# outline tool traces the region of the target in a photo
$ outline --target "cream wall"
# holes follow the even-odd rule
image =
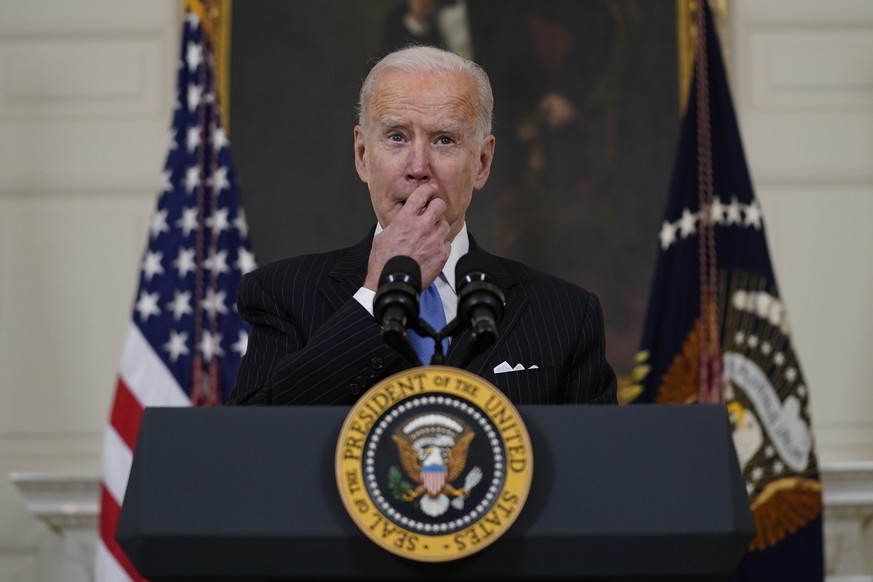
[[[147,1],[117,0],[0,0],[0,581],[68,580],[56,572],[59,555],[64,551],[55,535],[26,511],[22,496],[5,477],[11,470],[98,475],[102,430],[107,418],[124,331],[128,319],[149,216],[156,200],[158,177],[166,153],[178,39],[179,3],[175,0]]]
[[[873,460],[873,392],[870,388],[871,354],[873,347],[873,211],[873,3],[868,0],[731,0],[731,80],[749,165],[767,223],[770,248],[778,279],[793,324],[795,345],[810,388],[814,427],[821,461]]]
[[[179,2],[112,0],[0,0],[0,580],[57,581],[60,548],[55,535],[26,511],[22,497],[4,477],[10,470],[98,475],[101,434],[110,403],[123,334],[128,319],[148,218],[156,198],[157,177],[166,151],[178,37]],[[873,213],[873,2],[862,0],[731,0],[730,47],[733,90],[753,178],[765,213],[776,272],[794,325],[794,337],[810,388],[821,461],[873,460],[873,389],[868,388],[873,332],[873,233],[868,223]]]

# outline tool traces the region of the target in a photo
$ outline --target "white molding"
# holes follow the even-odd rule
[[[732,0],[731,5],[732,14],[739,15],[744,22],[757,22],[777,24],[795,27],[826,24],[831,25],[840,24],[848,27],[852,26],[873,24],[873,5],[867,0],[841,0],[826,2],[819,0]]]
[[[860,459],[869,460],[873,459],[873,422],[830,422],[826,423],[814,421],[814,431],[819,459],[822,465],[832,468],[839,467],[853,459]],[[841,479],[840,474],[835,474],[835,479]]]
[[[29,204],[38,201],[83,200],[100,200],[109,198],[120,201],[141,202],[147,210],[150,217],[160,193],[160,186],[156,177],[153,181],[146,183],[126,183],[115,186],[105,184],[89,187],[78,185],[71,185],[67,187],[48,186],[44,187],[10,187],[0,184],[0,203],[6,202],[12,204]],[[0,205],[0,211],[5,209]]]
[[[865,556],[869,553],[868,542],[873,526],[873,461],[823,463],[819,468],[823,487],[826,562],[829,582],[844,581],[873,582],[869,563],[865,563]]]
[[[814,109],[838,109],[846,115],[853,109],[868,110],[872,108],[873,83],[867,73],[873,48],[873,24],[868,27],[822,27],[806,29],[787,28],[783,25],[756,25],[748,28],[745,38],[751,91],[749,106],[757,110]]]
[[[51,119],[73,119],[85,117],[156,116],[163,113],[169,75],[165,69],[165,35],[159,32],[124,35],[115,33],[91,34],[77,33],[54,35],[37,34],[29,35],[0,36],[0,120],[32,120],[42,122]]]
[[[47,525],[51,531],[42,536],[38,554],[40,558],[37,562],[40,580],[55,580],[67,582],[90,582],[94,580],[94,565],[97,548],[100,482],[97,477],[89,475],[70,475],[55,473],[27,472],[11,472],[8,476],[24,497],[28,512]]]
[[[823,486],[825,506],[831,508],[840,508],[853,507],[867,512],[867,518],[873,518],[873,461],[858,461],[856,462],[838,462],[821,464],[820,470]]]
[[[29,472],[11,472],[9,478],[23,494],[29,512],[47,524],[53,531],[60,533],[67,529],[80,528],[96,528],[99,511],[99,479],[93,476],[75,475],[64,475]]]
[[[842,0],[831,2],[816,0],[736,0],[731,10],[731,46],[735,47],[733,63],[732,88],[748,159],[757,185],[815,184],[825,189],[830,183],[864,185],[873,181],[873,141],[869,129],[873,124],[873,84],[868,73],[873,63],[873,6],[869,0]]]

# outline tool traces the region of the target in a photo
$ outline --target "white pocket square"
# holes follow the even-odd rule
[[[536,365],[532,365],[527,368],[522,364],[516,364],[513,368],[508,362],[504,361],[493,369],[493,373],[497,374],[520,371],[537,369],[539,367]]]

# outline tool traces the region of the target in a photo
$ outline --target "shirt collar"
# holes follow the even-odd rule
[[[469,252],[469,238],[467,230],[466,223],[464,223],[461,230],[452,242],[450,254],[442,273],[443,276],[448,283],[451,289],[455,290],[455,277],[456,265],[460,258]]]

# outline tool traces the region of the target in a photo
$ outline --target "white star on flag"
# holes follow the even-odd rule
[[[233,224],[238,230],[240,234],[243,238],[248,238],[248,227],[244,212],[241,208],[238,210],[237,217],[234,219]]]
[[[191,84],[188,88],[187,97],[188,109],[192,112],[196,110],[202,100],[201,89],[196,85]]]
[[[210,288],[206,291],[206,295],[202,303],[203,309],[209,313],[213,318],[217,313],[224,314],[229,313],[225,304],[226,300],[226,291],[216,291]]]
[[[753,226],[756,230],[760,230],[762,226],[762,214],[760,206],[758,204],[757,200],[753,200],[752,203],[745,207],[746,217],[745,215],[744,225],[749,226]]]
[[[173,265],[178,271],[179,278],[183,278],[190,272],[194,272],[196,269],[196,264],[195,259],[196,251],[193,249],[184,248],[180,249],[179,254],[173,264]]]
[[[175,224],[182,229],[184,236],[188,237],[192,231],[194,231],[197,227],[198,218],[197,214],[198,214],[197,208],[183,208],[181,219],[177,220]]]
[[[193,314],[193,310],[190,303],[192,295],[190,291],[184,291],[174,290],[174,299],[165,306],[171,310],[175,321],[179,321],[186,314]]]
[[[238,252],[238,259],[234,265],[237,268],[245,275],[255,269],[256,265],[255,261],[254,254],[250,252],[244,247],[239,247]]]
[[[225,355],[221,347],[222,334],[218,333],[213,334],[208,331],[204,331],[202,337],[200,349],[204,359],[208,362],[212,360],[215,356],[221,357]]]
[[[665,250],[671,246],[676,240],[677,227],[672,222],[664,221],[660,234],[661,250]]]
[[[721,202],[719,196],[714,196],[712,204],[710,210],[710,214],[713,224],[723,224],[724,220],[725,210],[725,206]]]
[[[135,308],[143,322],[146,322],[150,316],[158,316],[161,312],[158,303],[160,294],[157,292],[149,293],[144,290],[140,293],[140,297],[136,304]]]
[[[680,236],[684,239],[691,235],[696,233],[697,213],[691,213],[687,208],[683,210],[682,216],[679,222],[680,232]]]
[[[220,192],[221,191],[228,188],[230,184],[227,178],[227,167],[219,167],[213,175],[211,179],[211,186]]]
[[[187,148],[189,152],[193,152],[197,148],[201,141],[199,128],[193,126],[188,129],[186,139]]]
[[[218,274],[231,272],[227,262],[227,251],[221,250],[214,254],[212,254],[204,261],[205,267],[214,273],[218,273]]]
[[[200,182],[200,169],[196,166],[192,166],[187,169],[186,173],[185,182],[185,186],[186,192],[190,194],[199,186]]]
[[[740,205],[736,197],[732,197],[731,204],[727,208],[727,212],[726,221],[728,225],[735,224],[739,224],[741,221],[741,211]]]
[[[162,252],[156,252],[148,251],[144,260],[142,268],[143,274],[147,282],[150,280],[156,275],[165,273],[161,263],[162,259]]]
[[[220,234],[221,232],[230,228],[230,224],[228,220],[228,216],[229,210],[226,208],[220,208],[215,211],[212,216],[206,219],[206,226],[212,229],[215,234]]]
[[[163,170],[160,175],[160,192],[164,193],[172,191],[173,187],[171,180],[171,170]],[[175,143],[172,145],[175,146]]]
[[[159,210],[152,217],[150,228],[151,237],[154,238],[160,235],[161,233],[169,231],[169,226],[167,223],[168,210]]]
[[[186,57],[186,61],[189,71],[194,72],[199,67],[203,60],[203,51],[201,46],[190,42],[187,47]]]
[[[169,354],[170,360],[175,363],[181,355],[188,355],[189,351],[187,345],[187,340],[188,334],[185,332],[178,333],[171,330],[169,340],[163,347]]]
[[[240,354],[240,356],[245,355],[247,349],[248,337],[248,333],[243,330],[240,330],[238,340],[231,347],[232,350]]]
[[[223,148],[229,145],[228,139],[227,139],[225,131],[220,127],[213,127],[212,132],[212,136],[213,146],[215,150],[220,152]]]

